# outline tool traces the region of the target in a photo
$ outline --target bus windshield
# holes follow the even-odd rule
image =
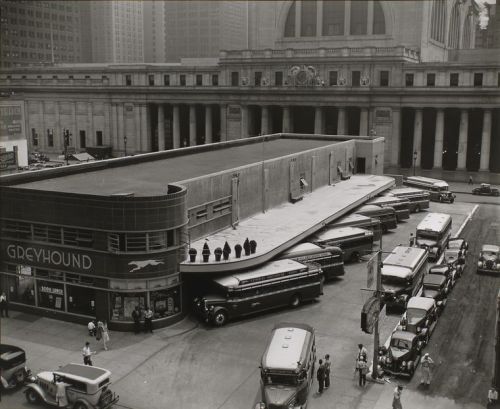
[[[297,375],[293,374],[283,374],[267,373],[263,373],[262,376],[263,376],[263,380],[266,385],[297,385],[298,383],[298,379]]]
[[[420,238],[427,239],[436,240],[439,238],[439,234],[436,232],[430,231],[426,231],[420,230],[418,231],[417,232],[417,237]]]
[[[381,279],[383,284],[405,285],[409,285],[409,281],[406,279],[401,277],[389,275],[382,275]]]

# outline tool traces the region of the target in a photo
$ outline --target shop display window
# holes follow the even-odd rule
[[[16,277],[12,276],[8,276],[9,288],[9,297],[10,301],[25,304],[31,305],[35,305],[35,282],[32,271],[31,267],[23,266],[17,266],[18,274]]]
[[[179,287],[175,287],[177,288],[172,289],[156,291],[151,291],[150,294],[151,309],[153,310],[154,314],[154,318],[160,318],[170,316],[178,313],[181,309],[180,291]]]
[[[91,316],[95,317],[95,301],[96,293],[94,289],[90,288],[75,286],[67,284],[66,288],[67,292],[67,296],[68,312],[85,315]]]
[[[64,311],[65,310],[64,299],[64,283],[58,283],[41,280],[37,280],[38,300],[38,306],[43,308],[47,308]]]
[[[146,293],[111,293],[111,319],[117,321],[132,321],[132,312],[137,305],[143,310],[146,305]]]

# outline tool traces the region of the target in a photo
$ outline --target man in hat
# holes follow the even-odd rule
[[[421,384],[424,384],[428,386],[430,385],[431,377],[431,367],[434,363],[429,354],[430,353],[425,353],[424,357],[423,357],[421,362],[422,370],[422,377]]]

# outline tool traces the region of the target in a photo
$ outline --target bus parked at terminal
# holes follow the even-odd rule
[[[430,193],[424,190],[410,187],[405,188],[398,188],[390,190],[387,194],[387,196],[392,196],[405,199],[409,201],[409,207],[411,213],[415,212],[417,213],[424,209],[429,208],[430,202]]]
[[[380,220],[382,231],[383,233],[387,233],[388,230],[397,229],[397,218],[395,209],[391,207],[381,207],[376,205],[368,204],[363,206],[362,206],[355,210],[355,213],[374,218]]]
[[[223,326],[228,320],[266,310],[287,306],[296,307],[304,301],[315,299],[323,294],[323,273],[319,265],[311,263],[306,264],[287,259],[270,262],[252,270],[210,280],[202,287],[208,290],[208,293],[194,299],[194,310],[203,320],[216,326]]]
[[[382,196],[374,198],[367,202],[367,204],[371,204],[379,206],[384,208],[389,207],[394,209],[396,213],[397,222],[404,220],[409,219],[410,211],[410,205],[407,199],[400,198],[387,196]]]
[[[416,245],[429,251],[429,260],[437,260],[441,254],[446,248],[451,235],[452,222],[452,218],[449,214],[439,213],[429,213],[418,225],[416,231]]]
[[[322,246],[335,246],[340,248],[344,253],[344,260],[354,261],[358,261],[362,255],[372,251],[373,245],[373,232],[368,230],[355,227],[345,227],[341,228],[328,228],[312,236],[311,241],[315,244]]]
[[[382,231],[380,223],[378,219],[366,216],[359,214],[350,214],[339,219],[328,225],[333,228],[348,227],[357,227],[372,231],[374,235],[374,241],[379,241],[382,234]]]
[[[443,202],[454,203],[455,195],[449,191],[449,187],[448,183],[442,180],[424,177],[416,176],[408,176],[410,177],[404,178],[403,183],[407,186],[423,189],[429,191],[430,195],[430,200],[434,201]]]
[[[386,305],[386,310],[396,307],[405,309],[408,301],[411,297],[416,296],[422,285],[424,276],[428,267],[428,254],[426,250],[415,247],[398,246],[384,259],[381,274],[383,301]]]
[[[345,274],[343,256],[343,251],[338,247],[329,246],[321,247],[315,244],[306,242],[294,246],[280,255],[277,259],[291,259],[303,263],[315,263],[319,265],[323,272],[325,279],[328,280]]]

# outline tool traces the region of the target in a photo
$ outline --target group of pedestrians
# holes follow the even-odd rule
[[[144,320],[144,326],[143,331],[147,333],[153,333],[153,325],[152,321],[153,317],[153,312],[150,307],[146,307],[143,311],[140,306],[136,306],[131,315],[134,323],[134,333],[137,334],[141,332],[141,321]]]
[[[94,337],[99,343],[102,339],[103,349],[107,351],[110,339],[108,327],[106,321],[102,321],[98,320],[97,322],[91,320],[87,325],[89,336]],[[87,341],[84,346],[82,350],[83,361],[85,365],[93,366],[92,355],[94,355],[98,352],[91,350],[90,346],[90,342]]]
[[[319,387],[318,388],[318,394],[322,394],[324,390],[330,387],[330,378],[331,366],[330,355],[326,354],[324,358],[319,360],[319,366],[317,372],[317,378]]]

